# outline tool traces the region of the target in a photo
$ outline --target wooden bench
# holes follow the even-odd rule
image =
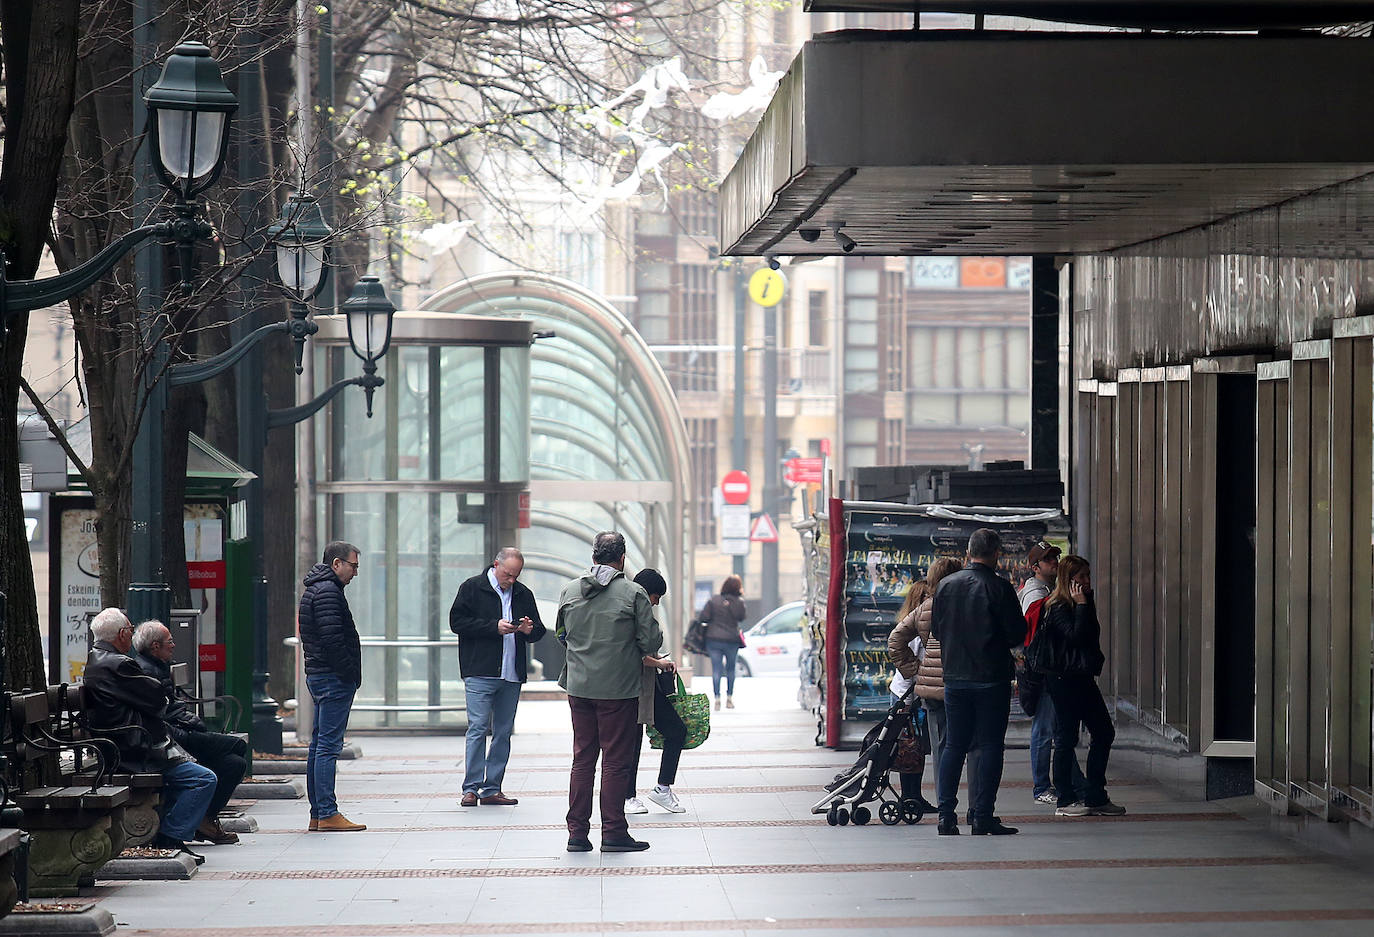
[[[130,797],[130,787],[108,781],[115,762],[109,761],[109,747],[97,741],[66,740],[53,733],[55,727],[47,691],[8,694],[6,702],[12,728],[6,753],[12,761],[7,782],[13,785],[11,799],[20,812],[19,826],[31,834],[28,862],[28,894],[32,897],[70,897],[78,894],[78,880],[89,875],[122,850],[125,844],[123,814]],[[78,777],[76,773],[84,758],[95,764],[88,776]]]
[[[56,735],[65,741],[84,743],[99,746],[109,767],[102,774],[107,783],[129,788],[129,798],[121,817],[125,847],[143,846],[150,842],[159,829],[162,775],[156,772],[130,773],[118,770],[119,755],[118,746],[111,740],[93,733],[88,726],[85,715],[89,708],[86,688],[82,685],[61,684],[47,688],[49,709],[55,716],[57,728]],[[78,782],[93,783],[100,777],[100,769],[84,764],[79,751],[75,756],[73,776]]]

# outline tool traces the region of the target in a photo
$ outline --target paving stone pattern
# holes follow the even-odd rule
[[[1023,831],[1013,837],[936,836],[933,817],[913,826],[830,827],[809,812],[825,783],[854,757],[814,747],[815,718],[795,707],[795,682],[782,678],[751,678],[737,684],[737,710],[717,713],[707,745],[684,755],[676,789],[688,813],[630,816],[632,833],[653,843],[641,854],[566,853],[560,771],[566,771],[571,738],[565,702],[522,702],[505,792],[522,800],[517,807],[459,808],[462,738],[363,736],[364,757],[339,764],[339,799],[345,815],[370,826],[364,833],[306,833],[306,802],[259,800],[247,809],[259,826],[236,846],[206,847],[207,863],[187,882],[99,882],[93,894],[130,936],[143,937],[387,937],[394,935],[716,934],[893,935],[956,932],[962,937],[1005,934],[1235,937],[1361,935],[1374,934],[1374,874],[1273,835],[1249,800],[1209,803],[1182,801],[1140,778],[1113,777],[1112,797],[1130,811],[1121,818],[1058,818],[1030,798],[1026,750],[1010,750],[998,813]],[[645,747],[639,778],[641,796],[654,782],[659,755]]]

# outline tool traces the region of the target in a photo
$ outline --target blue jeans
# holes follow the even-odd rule
[[[738,641],[724,641],[709,638],[706,642],[706,654],[712,664],[712,673],[713,695],[719,700],[721,678],[724,674],[727,679],[727,693],[732,696],[736,677],[737,660],[739,649]]]
[[[162,776],[160,832],[167,837],[184,842],[189,841],[204,818],[215,793],[217,780],[213,771],[195,762],[188,761],[163,770]]]
[[[521,685],[498,677],[479,677],[464,677],[468,725],[466,733],[465,775],[462,789],[464,793],[474,793],[482,798],[501,793],[510,750],[510,742]],[[490,732],[491,740],[489,748],[486,737]]]
[[[334,674],[307,675],[306,681],[314,706],[314,721],[308,754],[306,776],[311,818],[322,820],[333,816],[339,812],[335,792],[336,766],[357,687]]]
[[[1056,729],[1056,712],[1052,698],[1046,689],[1042,694],[1032,721],[1030,744],[1030,753],[1033,782],[1033,797],[1053,790],[1050,771],[1051,755]],[[1087,786],[1083,773],[1075,756],[1071,764],[1071,783],[1080,801],[1086,796]]]
[[[946,678],[945,697],[947,732],[940,764],[938,809],[941,819],[953,823],[956,816],[958,783],[968,751],[976,746],[980,751],[977,769],[977,790],[971,804],[972,822],[975,828],[994,822],[996,798],[1003,770],[1004,743],[1010,708],[1010,686],[1004,682],[989,686],[951,684]]]

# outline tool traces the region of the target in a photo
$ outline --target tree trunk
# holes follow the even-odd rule
[[[37,270],[57,191],[57,171],[67,140],[67,128],[73,104],[79,0],[52,0],[37,5],[23,0],[0,1],[0,39],[3,43],[5,97],[3,162],[0,166],[0,230],[8,266],[7,275],[15,279],[31,279]],[[6,594],[4,683],[10,687],[43,686],[46,681],[32,568],[20,489],[17,414],[28,317],[25,313],[8,320],[9,335],[3,351],[4,368],[0,378],[0,590]]]

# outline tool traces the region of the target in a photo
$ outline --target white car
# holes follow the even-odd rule
[[[798,657],[801,647],[800,619],[803,613],[804,603],[799,601],[785,604],[770,612],[745,633],[746,645],[738,651],[737,676],[781,673],[795,676],[798,672]]]

